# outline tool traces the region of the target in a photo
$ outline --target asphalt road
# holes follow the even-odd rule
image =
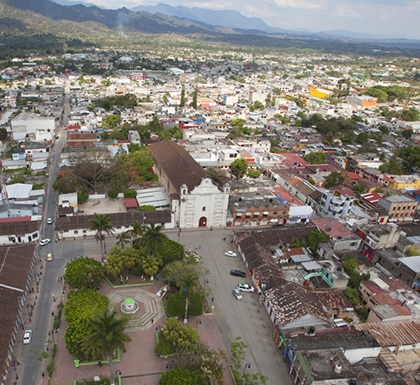
[[[55,258],[58,252],[61,252],[61,247],[53,242],[45,246],[37,246],[36,252],[43,262],[42,277],[35,276],[36,281],[41,278],[39,285],[39,290],[30,327],[33,333],[32,342],[27,345],[22,345],[20,356],[20,360],[25,364],[19,380],[19,384],[33,384],[40,383],[42,379],[42,373],[45,369],[45,362],[38,359],[41,353],[45,351],[49,341],[53,337],[47,333],[52,331],[53,319],[52,313],[58,303],[62,290],[61,284],[57,279],[63,275],[63,271],[66,261],[62,258]],[[41,232],[42,238],[48,238],[54,241],[54,224],[50,225],[46,225],[46,218],[50,217],[54,218],[56,211],[56,193],[51,187],[59,168],[60,154],[65,143],[62,126],[68,124],[69,106],[69,83],[67,80],[63,110],[63,119],[55,134],[60,137],[56,140],[50,151],[48,170],[48,178],[45,190],[46,194],[44,205],[44,214],[43,221],[41,225]],[[47,252],[52,252],[54,257],[54,261],[46,263],[45,259]]]

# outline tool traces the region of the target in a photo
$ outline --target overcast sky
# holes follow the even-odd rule
[[[248,17],[259,17],[271,26],[288,29],[304,29],[314,31],[323,31],[340,29],[369,34],[385,36],[406,37],[420,39],[420,0],[267,0],[261,1],[245,0],[158,0],[154,2],[150,0],[86,0],[84,1],[111,9],[124,7],[131,8],[137,5],[154,5],[160,2],[174,6],[181,5],[189,8],[196,7],[217,10],[236,10]]]

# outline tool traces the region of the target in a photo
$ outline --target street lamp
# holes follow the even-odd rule
[[[243,381],[242,384],[245,385],[245,379],[244,377],[246,369],[249,368],[247,369],[251,368],[251,364],[249,363],[250,362],[246,363],[243,370],[242,377]]]

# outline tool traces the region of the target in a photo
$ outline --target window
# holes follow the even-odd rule
[[[205,210],[206,212],[206,207],[204,205],[202,208],[203,213]]]

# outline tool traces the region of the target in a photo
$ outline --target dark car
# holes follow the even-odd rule
[[[241,277],[246,277],[246,273],[242,271],[238,270],[231,270],[230,273],[231,275]]]

